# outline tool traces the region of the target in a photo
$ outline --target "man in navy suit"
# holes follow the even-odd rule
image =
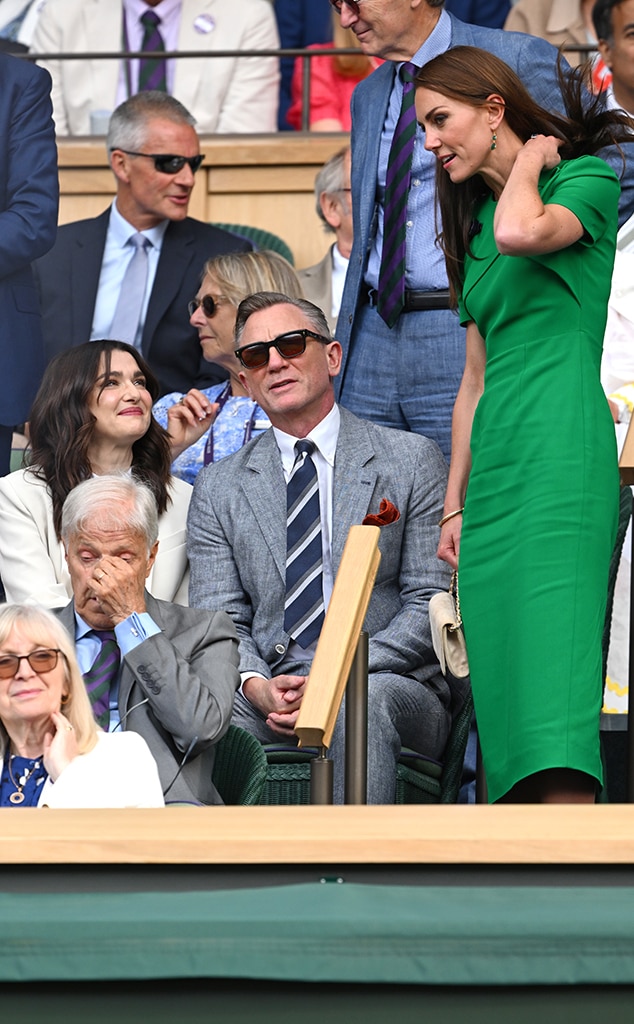
[[[59,189],[55,137],[50,96],[51,82],[48,73],[12,56],[0,54],[0,237],[0,476],[9,472],[12,428],[27,418],[32,400],[39,384],[44,365],[38,301],[30,262],[45,253],[54,242],[57,220]]]
[[[544,41],[522,34],[464,24],[443,9],[443,0],[362,0],[332,0],[344,26],[352,28],[364,52],[382,57],[386,62],[356,88],[352,101],[352,191],[354,240],[336,333],[344,351],[339,386],[341,403],[357,414],[382,424],[411,430],[435,439],[448,458],[450,450],[451,415],[464,364],[464,333],[454,312],[448,308],[447,281],[442,253],[435,243],[437,227],[434,204],[435,157],[424,150],[424,134],[417,126],[407,206],[405,306],[392,327],[388,327],[377,311],[376,303],[383,239],[384,215],[383,201],[390,146],[400,111],[403,89],[398,70],[406,60],[419,66],[452,46],[469,45],[488,50],[510,65],[542,107],[562,109],[557,73],[557,50]],[[632,211],[632,164],[629,160],[624,177],[621,156],[615,152],[610,159],[622,180],[621,215],[624,221]]]
[[[239,304],[235,339],[243,360],[240,380],[269,416],[273,427],[235,454],[202,470],[197,477],[188,518],[188,552],[191,569],[190,606],[229,612],[239,634],[242,687],[236,698],[233,720],[263,742],[296,742],[294,729],[318,635],[350,527],[373,515],[381,522],[379,544],[381,559],[365,622],[369,637],[368,745],[368,803],[390,803],[394,801],[397,761],[402,744],[439,760],[449,732],[449,689],[432,648],[428,606],[431,594],[448,586],[447,567],[436,558],[438,527],[446,480],[446,466],[437,445],[423,437],[387,429],[361,420],[335,404],[333,382],[339,370],[342,348],[331,337],[323,312],[311,303],[272,293],[256,293]],[[316,476],[312,485],[320,494],[306,536],[317,539],[319,572],[297,559],[300,582],[289,584],[287,574],[287,484],[298,468],[297,444],[308,440]],[[344,789],[343,714],[338,715],[330,749],[334,763],[335,802],[342,802]],[[300,614],[286,614],[287,592],[308,596]],[[294,552],[303,551],[303,545],[291,538]]]
[[[446,0],[446,9],[464,22],[470,23],[493,28],[503,28],[505,20],[510,8],[510,0]]]
[[[161,394],[217,383],[225,374],[202,359],[197,331],[190,326],[186,306],[198,290],[204,262],[215,255],[252,249],[250,242],[187,216],[195,173],[202,159],[194,119],[178,100],[166,93],[149,91],[136,94],[120,105],[111,117],[107,141],[111,169],[116,177],[117,193],[114,203],[98,217],[61,226],[53,249],[34,266],[42,304],[43,330],[47,357],[90,340],[110,337],[118,299],[132,260],[131,237],[140,232],[146,240],[147,274],[136,335],[118,338],[137,345],[160,380]]]

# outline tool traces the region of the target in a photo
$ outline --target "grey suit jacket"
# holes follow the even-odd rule
[[[226,732],[230,723],[235,692],[239,684],[237,640],[235,631],[227,615],[220,611],[215,615],[155,599],[146,592],[147,610],[162,632],[145,641],[124,657],[119,687],[119,708],[123,729],[137,732],[145,739],[157,763],[164,792],[174,778],[185,754],[195,737],[195,743],[187,761],[167,797],[168,801],[193,801],[206,804],[223,803],[211,780],[215,754],[214,745]],[[71,636],[75,637],[74,602],[56,612]]]
[[[328,250],[320,262],[297,272],[305,298],[313,303],[324,312],[332,333],[335,329],[337,318],[332,316],[332,277],[333,265],[332,261],[333,245]]]
[[[382,527],[380,539],[381,560],[365,624],[370,636],[369,666],[370,672],[391,672],[425,681],[440,672],[432,647],[427,604],[433,593],[448,586],[448,567],[437,559],[438,528],[446,482],[446,462],[435,443],[421,436],[376,426],[341,409],[341,424],[334,467],[332,560],[335,576],[350,527],[361,522],[368,513],[378,513],[381,499],[388,498],[400,511],[399,521]],[[286,534],[286,489],[279,451],[271,429],[238,452],[198,473],[188,521],[188,551],[191,567],[190,603],[194,606],[226,610],[235,623],[240,639],[240,668],[267,677],[301,670],[286,655],[291,639],[284,629]]]

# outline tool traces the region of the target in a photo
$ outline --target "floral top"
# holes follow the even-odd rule
[[[205,450],[211,430],[213,449],[213,461],[218,461],[241,448],[247,441],[261,433],[271,425],[265,412],[249,396],[236,396],[230,395],[225,400],[212,427],[196,442],[179,455],[171,467],[173,475],[193,485],[199,471],[204,465]],[[158,400],[153,407],[153,413],[156,419],[163,427],[167,428],[168,418],[168,409],[181,400],[183,394],[176,392],[167,395]],[[203,394],[213,403],[218,401],[226,387],[225,382],[202,390]]]

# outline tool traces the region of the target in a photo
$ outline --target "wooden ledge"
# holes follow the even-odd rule
[[[0,810],[0,863],[9,864],[275,864],[437,864],[512,864],[516,865],[575,864],[634,864],[634,809],[630,804],[583,807],[411,806],[390,807],[241,807],[63,811],[42,809]]]

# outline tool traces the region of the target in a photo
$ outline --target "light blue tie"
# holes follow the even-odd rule
[[[284,629],[303,648],[309,647],[319,636],[324,618],[322,542],[319,491],[317,472],[311,456],[315,449],[313,441],[305,439],[295,443],[296,461],[292,474],[287,486],[287,536],[286,591]]]
[[[125,273],[112,324],[110,334],[112,339],[126,342],[135,346],[145,295],[148,272],[148,249],[152,243],[142,234],[137,232],[128,239],[127,245],[134,247],[134,251]]]

